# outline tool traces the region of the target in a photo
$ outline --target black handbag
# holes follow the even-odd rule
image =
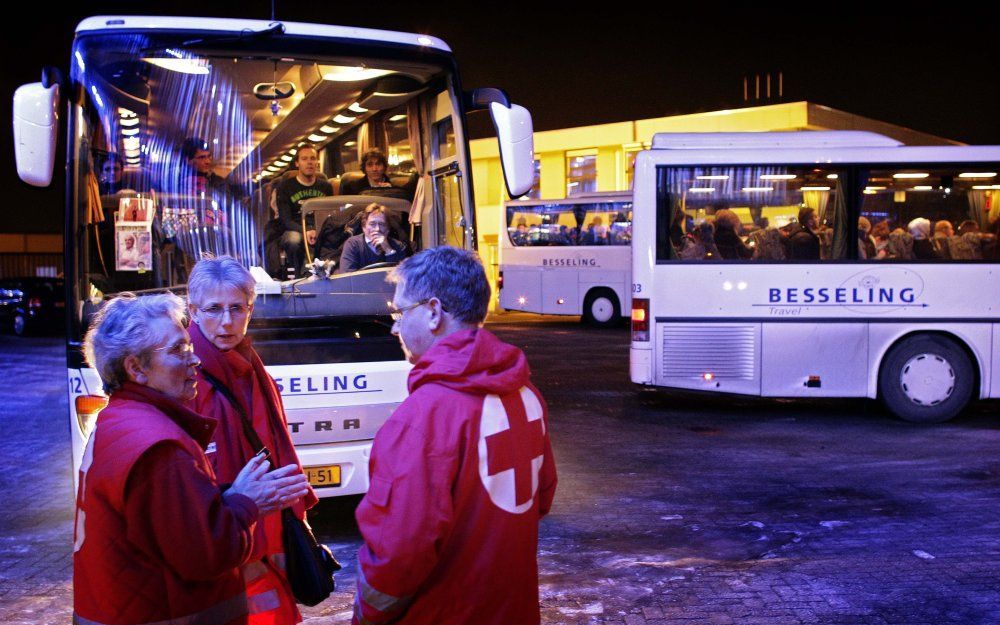
[[[297,518],[291,509],[285,507],[282,511],[282,537],[285,556],[285,573],[294,596],[298,603],[308,606],[314,606],[326,599],[335,589],[334,572],[342,568],[328,547],[318,542],[307,522]],[[236,400],[231,391],[216,378],[203,369],[199,372],[209,383],[231,403],[241,418],[244,434],[252,448],[259,451],[264,449],[264,445],[253,428],[243,408]]]

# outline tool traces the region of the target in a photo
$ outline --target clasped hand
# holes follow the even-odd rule
[[[289,464],[270,472],[270,463],[263,455],[255,455],[242,469],[227,492],[241,494],[253,500],[262,516],[293,505],[305,496],[309,489],[307,480],[297,464]]]

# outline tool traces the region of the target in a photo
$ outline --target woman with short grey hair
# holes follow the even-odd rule
[[[124,294],[106,303],[95,317],[83,343],[87,362],[97,370],[110,397],[107,407],[100,412],[87,444],[80,472],[74,552],[74,621],[107,623],[188,620],[225,623],[241,622],[248,612],[240,566],[251,554],[254,528],[266,514],[299,501],[309,491],[303,475],[285,468],[269,473],[265,457],[255,457],[240,469],[223,494],[205,452],[216,423],[183,406],[195,397],[198,361],[187,333],[183,301],[171,294],[143,296]]]
[[[188,309],[194,325],[191,334],[195,354],[201,359],[203,378],[198,384],[198,395],[192,406],[197,412],[218,419],[219,425],[213,439],[215,450],[209,457],[220,480],[224,482],[232,478],[246,461],[261,450],[254,448],[244,433],[244,418],[248,421],[264,446],[268,449],[275,464],[302,474],[301,465],[288,433],[287,422],[279,391],[247,336],[255,297],[253,276],[233,257],[223,256],[199,261],[192,270],[188,282]],[[244,568],[247,595],[250,600],[250,624],[292,625],[302,620],[285,576],[280,510],[264,517],[255,530],[253,554]],[[297,517],[305,519],[305,511],[319,501],[311,490],[292,508]],[[278,601],[269,601],[267,597],[277,597]]]

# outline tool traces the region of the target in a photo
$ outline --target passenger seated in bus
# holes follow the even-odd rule
[[[721,256],[716,246],[714,238],[714,226],[710,223],[706,221],[695,227],[694,231],[690,235],[688,242],[684,248],[679,253],[680,258],[686,260],[720,260]]]
[[[675,250],[680,250],[684,248],[686,243],[686,233],[684,227],[686,220],[686,214],[680,210],[675,210],[674,215],[669,228],[669,239]]]
[[[120,159],[113,153],[106,156],[101,165],[99,181],[100,195],[114,195],[126,189],[123,183],[123,165]]]
[[[415,172],[389,176],[388,170],[388,161],[385,155],[378,149],[371,149],[361,157],[361,172],[347,172],[341,178],[339,195],[374,195],[402,199],[413,201],[419,175]]]
[[[885,258],[887,253],[886,250],[890,230],[890,226],[888,220],[883,220],[874,225],[871,232],[871,238],[875,241],[876,254],[874,258],[877,260],[881,260]]]
[[[214,168],[214,161],[207,142],[203,138],[189,137],[183,143],[181,147],[181,155],[184,160],[185,173],[182,177],[182,191],[194,195],[219,193],[238,198],[238,193],[228,183],[225,179],[215,173]]]
[[[963,220],[959,225],[957,231],[957,235],[960,237],[969,232],[979,232],[980,228],[979,224],[973,220]]]
[[[931,225],[928,219],[919,217],[910,221],[908,225],[909,232],[913,238],[913,255],[915,259],[922,260],[933,260],[939,258],[930,239]]]
[[[511,234],[511,238],[514,245],[519,246],[528,245],[528,231],[525,219],[522,216],[518,221],[514,230]]]
[[[602,217],[596,216],[587,228],[587,230],[582,239],[581,244],[593,246],[604,245],[608,245],[612,243],[606,226],[604,225]]]
[[[362,218],[362,233],[348,239],[344,246],[338,273],[345,273],[357,271],[369,265],[386,262],[398,263],[411,254],[409,248],[404,242],[388,237],[387,209],[383,206],[373,202],[365,208]]]
[[[312,146],[307,145],[299,148],[295,156],[296,174],[285,178],[276,188],[276,201],[279,217],[283,230],[280,240],[280,245],[286,256],[286,266],[295,271],[296,275],[301,275],[304,270],[305,244],[312,246],[316,243],[316,229],[311,215],[307,215],[304,228],[302,218],[302,203],[308,199],[333,195],[332,185],[319,175],[319,162],[318,151]],[[306,235],[303,239],[303,229]]]
[[[940,220],[935,223],[932,243],[937,254],[942,259],[949,260],[952,258],[950,250],[950,240],[954,235],[954,229],[950,221],[944,220]]]
[[[913,236],[901,228],[897,228],[888,234],[888,242],[885,249],[885,258],[891,260],[914,260],[913,247]]]
[[[741,237],[742,224],[736,213],[729,209],[721,209],[715,213],[715,242],[720,255],[723,259],[742,260],[751,258],[753,254],[752,250],[746,246]]]
[[[776,228],[769,227],[755,232],[752,236],[755,242],[753,259],[765,261],[782,260],[786,260],[786,253],[785,244],[781,232]]]
[[[858,258],[862,260],[874,260],[876,255],[876,248],[874,239],[870,235],[872,228],[871,221],[861,215],[858,221],[858,229],[857,233],[858,241]]]
[[[786,247],[787,257],[792,260],[820,260],[820,240],[815,230],[818,226],[818,218],[814,208],[805,207],[800,209],[797,222],[788,226],[786,232]]]
[[[362,233],[362,219],[364,215],[364,209],[352,215],[346,215],[342,213],[333,213],[326,218],[320,228],[316,248],[316,255],[319,259],[335,261],[339,265],[344,247],[347,241],[352,237]],[[390,221],[390,237],[394,230]]]

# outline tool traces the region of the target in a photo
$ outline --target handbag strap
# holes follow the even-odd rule
[[[215,389],[218,392],[226,398],[240,416],[242,424],[244,435],[251,446],[257,453],[265,447],[259,436],[253,428],[249,418],[243,407],[236,399],[231,391],[217,378],[201,367],[200,373]]]

